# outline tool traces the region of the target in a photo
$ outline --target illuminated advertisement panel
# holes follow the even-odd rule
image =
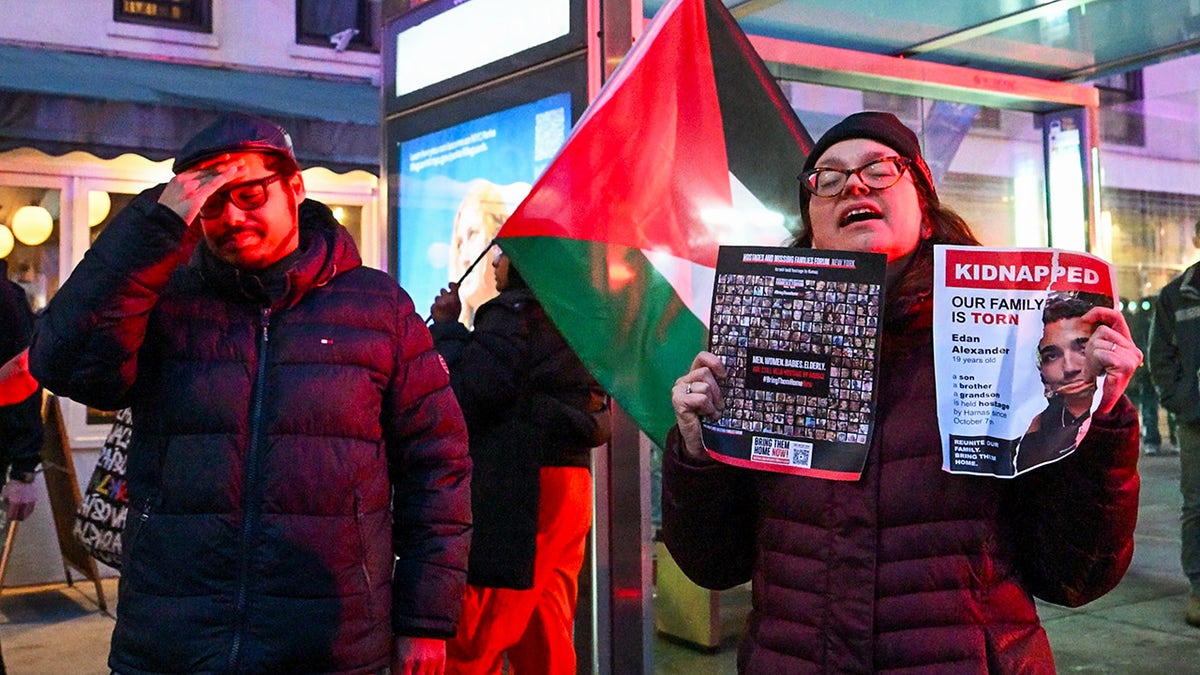
[[[384,53],[387,75],[384,85],[385,106],[388,112],[400,111],[584,48],[585,0],[432,0],[413,9],[385,28]]]
[[[517,78],[467,100],[449,100],[389,123],[390,171],[397,196],[392,205],[393,224],[390,268],[414,300],[418,312],[425,316],[440,289],[459,279],[486,248],[492,238],[560,148],[584,105],[582,86],[569,92],[571,70],[582,74],[582,60],[535,73],[536,77]],[[490,259],[483,259],[461,283],[459,294],[465,308],[460,320],[469,325],[475,309],[496,294]]]

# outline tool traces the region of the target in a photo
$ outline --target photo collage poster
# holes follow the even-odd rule
[[[886,258],[880,254],[764,247],[721,247],[715,275],[709,350],[724,362],[728,375],[723,387],[724,411],[721,418],[703,423],[703,438],[711,457],[741,467],[837,480],[855,480],[861,475],[874,427],[874,409]]]

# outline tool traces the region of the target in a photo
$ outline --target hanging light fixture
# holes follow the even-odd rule
[[[53,218],[46,208],[36,205],[21,206],[14,214],[10,226],[16,240],[27,246],[37,246],[45,242],[53,232]]]
[[[104,191],[93,191],[88,191],[88,223],[89,227],[95,227],[106,219],[111,209],[111,199],[108,192]]]
[[[6,258],[12,251],[14,246],[14,237],[11,231],[7,226],[0,224],[0,259]]]

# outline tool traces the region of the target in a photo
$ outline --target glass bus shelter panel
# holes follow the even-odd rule
[[[60,215],[61,193],[58,189],[9,185],[0,185],[0,227],[4,228],[0,233],[0,258],[8,262],[8,277],[24,289],[32,309],[36,312],[44,308],[59,286],[60,280]]]
[[[836,0],[772,0],[768,2],[724,0],[746,32],[751,35],[989,71],[1066,83],[1129,66],[1129,62],[1168,57],[1179,52],[1178,45],[1193,42],[1200,23],[1200,11],[1195,2],[1163,2],[1159,0],[1123,0],[1119,2],[1015,0],[975,0],[971,2],[941,2],[932,12],[928,2],[914,0],[868,3],[847,3]],[[644,0],[643,14],[648,19],[665,4],[664,0]]]
[[[1196,3],[1150,0],[1123,0],[1119,2],[1060,2],[1060,8],[1043,7],[1040,11],[1027,13],[1028,19],[1007,27],[997,21],[995,30],[921,54],[932,61],[949,64],[969,63],[975,68],[1057,80],[1070,79],[1071,73],[1084,73],[1110,68],[1134,55],[1152,54],[1176,45],[1185,26],[1196,26]],[[999,17],[1006,12],[994,12],[993,17]]]
[[[1200,257],[1200,250],[1194,245],[1195,225],[1200,216],[1200,83],[1200,54],[1095,81],[1101,88],[1100,129],[1101,198],[1096,238],[1110,243],[1111,259],[1116,266],[1121,294],[1129,300],[1154,297],[1165,284]]]
[[[1136,190],[1107,187],[1101,190],[1100,234],[1111,239],[1111,262],[1116,266],[1118,287],[1121,295],[1129,299],[1143,298],[1157,295],[1160,289],[1199,256],[1193,244],[1194,225],[1200,217],[1200,195],[1173,192]]]
[[[930,4],[923,0],[896,0],[873,3],[847,3],[840,0],[787,0],[783,2],[761,3],[725,3],[737,15],[740,5],[753,4],[749,12],[740,12],[739,22],[747,33],[874,53],[900,53],[912,45],[969,29],[1039,4],[1033,0],[1014,2],[1006,0],[975,0],[971,2],[940,3],[936,11],[930,11]],[[664,4],[666,0],[643,0],[644,15],[649,18]]]
[[[982,243],[991,246],[1044,246],[1048,242],[1042,134],[1033,113],[989,108],[890,94],[884,94],[787,81],[782,84],[792,106],[811,135],[816,139],[847,114],[863,110],[880,110],[892,112],[918,135],[941,201],[962,215]]]

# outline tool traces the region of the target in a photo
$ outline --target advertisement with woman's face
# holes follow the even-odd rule
[[[486,260],[475,263],[489,246],[501,226],[507,219],[511,208],[505,200],[500,187],[485,180],[472,181],[455,215],[448,255],[449,274],[447,281],[459,283],[459,296],[464,307],[459,320],[470,327],[475,310],[498,293],[494,279]]]
[[[428,306],[446,284],[459,281],[463,310],[460,320],[470,327],[475,310],[497,293],[489,260],[479,261],[465,278],[464,274],[485,251],[501,226],[523,198],[565,139],[571,120],[570,94],[560,94],[484,116],[399,143],[398,268],[400,284],[409,292],[418,308]]]

